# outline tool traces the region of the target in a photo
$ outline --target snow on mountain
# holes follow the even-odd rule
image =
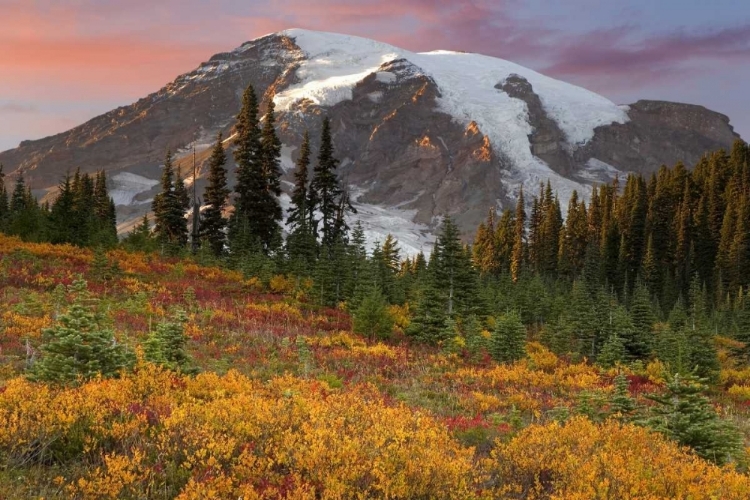
[[[159,183],[159,181],[151,179],[135,174],[128,172],[121,172],[112,177],[110,183],[110,196],[113,198],[115,205],[129,205],[134,204],[134,199],[139,194],[149,190]],[[135,203],[146,203],[145,201]]]
[[[554,120],[565,135],[570,146],[583,144],[592,139],[596,126],[628,122],[627,112],[607,99],[585,89],[551,78],[509,61],[477,54],[442,51],[415,53],[376,41],[348,35],[293,29],[282,33],[293,39],[306,56],[295,73],[301,82],[276,95],[275,102],[279,110],[288,110],[294,102],[304,98],[320,105],[331,106],[352,98],[353,87],[374,71],[379,82],[395,83],[396,75],[378,70],[382,64],[403,58],[415,65],[434,80],[441,92],[439,108],[464,125],[474,121],[489,138],[494,149],[509,159],[515,169],[504,182],[509,189],[519,184],[534,190],[540,181],[552,180],[564,200],[575,188],[584,195],[589,189],[585,185],[558,175],[543,161],[531,153],[529,136],[534,130],[529,123],[526,103],[510,96],[496,87],[513,74],[521,75],[533,86],[550,118]]]

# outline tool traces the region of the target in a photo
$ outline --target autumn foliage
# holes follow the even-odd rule
[[[642,498],[750,498],[750,478],[735,464],[720,469],[654,432],[614,416],[611,405],[616,369],[606,371],[585,361],[569,362],[535,342],[526,342],[524,358],[513,363],[497,364],[485,349],[474,356],[414,342],[401,333],[407,326],[408,306],[390,311],[397,325],[387,341],[356,335],[345,311],[318,307],[305,298],[310,285],[281,275],[266,284],[220,268],[202,267],[188,261],[114,251],[105,256],[121,270],[105,282],[92,277],[94,255],[86,249],[27,243],[0,237],[0,498],[306,499],[373,498],[539,499]],[[56,326],[74,298],[68,288],[81,275],[86,278],[105,327],[139,359],[117,378],[95,378],[65,385],[30,381],[25,375],[41,356],[42,330]],[[746,422],[750,373],[727,362],[713,400],[722,415]],[[180,347],[190,359],[191,376],[174,363],[175,372],[145,361],[148,343],[182,310]],[[626,371],[630,397],[641,405],[653,404],[644,395],[665,390],[657,363]]]

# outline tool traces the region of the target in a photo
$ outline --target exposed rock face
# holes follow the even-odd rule
[[[149,209],[166,149],[176,150],[185,176],[191,163],[190,148],[195,145],[199,167],[203,165],[218,130],[230,137],[244,88],[252,83],[261,99],[261,110],[276,95],[279,135],[284,145],[282,165],[290,182],[297,149],[306,128],[315,139],[320,133],[320,117],[327,114],[332,121],[337,156],[341,159],[340,176],[351,186],[373,240],[393,231],[408,251],[429,245],[429,232],[441,215],[452,214],[468,237],[491,206],[512,204],[520,183],[535,192],[538,183],[550,178],[562,197],[577,188],[585,197],[592,182],[606,181],[620,172],[649,172],[680,160],[692,166],[707,149],[728,148],[736,137],[727,117],[698,106],[644,100],[620,109],[599,96],[503,61],[468,54],[442,53],[415,54],[375,42],[348,37],[363,48],[340,54],[341,36],[331,35],[331,48],[319,45],[328,35],[292,30],[250,41],[233,51],[216,55],[193,72],[181,76],[157,92],[129,106],[118,108],[67,132],[36,141],[24,141],[18,148],[0,153],[0,160],[12,177],[20,172],[40,195],[54,188],[66,171],[80,167],[83,171],[108,170],[123,230]],[[461,105],[461,80],[474,59],[478,68],[497,60],[500,68],[517,68],[485,85],[486,73],[477,72],[477,88],[487,93],[489,114],[480,108]],[[575,113],[591,95],[591,109],[607,109],[611,116],[622,115],[622,119],[606,118],[582,141],[573,138],[597,119],[577,124]],[[323,73],[311,82],[311,72],[320,65],[320,58],[341,68],[351,63],[355,77],[349,87]],[[373,51],[383,51],[375,67],[360,61],[372,59]],[[513,119],[493,122],[494,110]],[[556,97],[556,86],[573,98]],[[451,74],[453,60],[465,65]],[[476,117],[466,110],[480,110]],[[278,107],[280,95],[286,104]],[[312,66],[314,49],[318,58]],[[199,175],[198,193],[203,186]]]
[[[729,147],[739,136],[734,131],[727,116],[696,105],[658,101],[641,100],[629,106],[628,113],[630,121],[624,124],[613,124],[597,129],[594,137],[589,143],[575,151],[574,158],[579,162],[585,161],[592,156],[621,170],[645,173],[650,173],[663,164],[670,165],[682,160],[687,166],[693,166],[706,151]]]

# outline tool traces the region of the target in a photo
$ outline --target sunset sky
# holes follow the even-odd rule
[[[473,51],[504,58],[600,93],[618,103],[629,103],[641,98],[671,100],[700,104],[728,115],[735,128],[746,140],[750,137],[750,0],[497,0],[361,0],[357,1],[271,0],[66,0],[0,0],[0,151],[16,146],[22,139],[34,139],[61,132],[120,105],[128,104],[154,91],[218,52],[230,50],[243,42],[268,33],[293,27],[340,32],[373,38],[416,51],[443,49]]]

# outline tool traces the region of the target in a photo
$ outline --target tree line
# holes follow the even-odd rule
[[[25,241],[39,242],[64,243],[85,247],[100,247],[109,248],[118,244],[115,205],[113,200],[109,195],[105,173],[100,171],[92,175],[83,173],[78,170],[72,175],[68,172],[58,187],[58,195],[53,203],[40,203],[26,184],[23,173],[18,175],[13,190],[9,193],[5,186],[3,168],[0,163],[0,232],[20,237]]]

